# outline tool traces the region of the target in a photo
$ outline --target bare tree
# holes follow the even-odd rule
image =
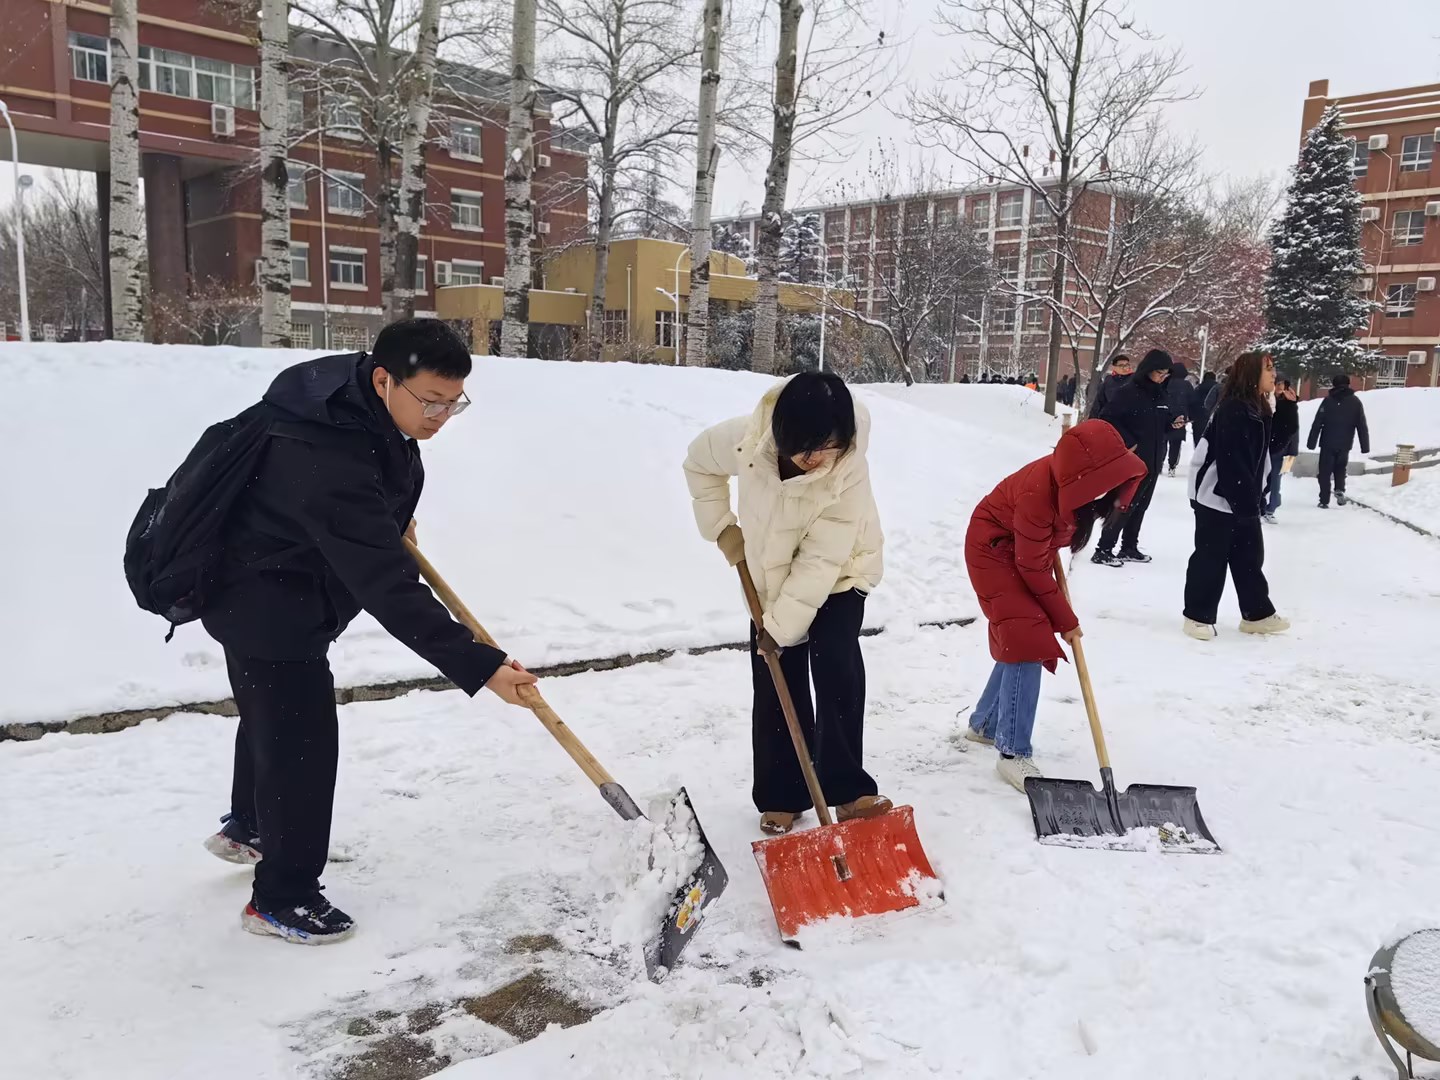
[[[964,39],[966,56],[939,88],[912,95],[910,113],[922,130],[979,174],[1027,189],[1053,216],[1055,248],[1061,255],[1051,283],[1050,305],[1057,310],[1066,302],[1066,270],[1073,265],[1071,216],[1087,188],[1099,180],[1121,181],[1108,161],[1118,142],[1159,105],[1190,96],[1176,85],[1184,69],[1178,51],[1153,48],[1153,39],[1133,23],[1124,0],[941,0],[940,28]],[[1046,412],[1055,413],[1063,328],[1058,320],[1051,319],[1045,380]],[[1043,151],[1031,159],[1030,146]]]
[[[258,270],[262,301],[260,321],[261,342],[264,347],[290,347],[291,298],[290,217],[288,193],[288,55],[289,51],[288,0],[261,0],[259,12],[260,68],[259,134],[261,215],[261,251]]]
[[[422,0],[416,30],[417,42],[403,95],[407,99],[403,126],[400,165],[401,181],[398,210],[395,221],[395,266],[389,314],[392,320],[413,317],[420,232],[425,213],[426,168],[425,147],[430,127],[440,30],[441,0]]]
[[[257,318],[263,302],[256,288],[211,278],[192,283],[184,295],[162,295],[151,298],[151,318],[155,339],[186,342],[208,345],[238,344],[243,327]]]
[[[144,340],[140,266],[143,256],[139,191],[140,153],[139,141],[138,16],[136,0],[112,0],[110,24],[110,216],[108,242],[113,333],[116,340],[136,342]]]
[[[102,256],[98,209],[93,188],[68,171],[48,186],[38,187],[25,201],[25,238],[30,311],[34,327],[52,326],[62,339],[84,340],[104,326],[105,279],[110,271]],[[14,254],[19,207],[12,205],[0,224],[0,313],[18,310],[18,287]]]
[[[702,46],[696,146],[696,174],[692,204],[690,293],[686,324],[687,339],[685,361],[690,366],[705,366],[708,357],[710,324],[710,258],[712,238],[710,219],[719,150],[716,138],[716,127],[721,76],[724,0],[706,0],[702,16]]]
[[[533,119],[536,97],[534,76],[537,9],[536,0],[514,0],[509,121],[507,131],[505,173],[506,261],[504,308],[501,338],[501,355],[526,356],[529,350],[529,297],[531,282],[531,255],[534,233],[534,208],[531,196],[531,181],[533,165]]]

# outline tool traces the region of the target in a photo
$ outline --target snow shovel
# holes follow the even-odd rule
[[[671,800],[685,811],[703,849],[702,860],[686,881],[677,889],[657,934],[646,942],[644,953],[648,977],[658,983],[672,969],[708,910],[728,885],[728,876],[699,823],[684,787]],[[626,821],[635,820],[645,816],[628,792],[607,772],[533,686],[520,689],[520,697],[597,788],[606,802]],[[405,544],[418,565],[420,573],[457,621],[466,626],[478,642],[498,648],[497,644],[413,542],[406,537]]]
[[[1100,769],[1101,789],[1097,791],[1090,781],[1028,776],[1024,784],[1039,842],[1063,846],[1137,851],[1158,848],[1166,852],[1213,853],[1221,851],[1204,821],[1194,787],[1134,783],[1121,792],[1116,790],[1083,646],[1079,639],[1071,644]],[[1068,601],[1070,592],[1058,553],[1055,559],[1055,575]]]
[[[830,917],[880,914],[918,906],[926,897],[943,898],[940,885],[919,840],[910,806],[897,807],[878,817],[853,819],[836,825],[823,795],[778,656],[765,657],[820,826],[816,828],[751,844],[783,941],[796,946],[798,932],[808,924]],[[747,565],[742,559],[737,566],[753,622],[758,632],[763,626],[763,609]]]

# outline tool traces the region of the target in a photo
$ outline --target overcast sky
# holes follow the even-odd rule
[[[1203,92],[1197,99],[1167,107],[1169,124],[1179,133],[1196,136],[1205,149],[1207,172],[1237,176],[1282,173],[1292,161],[1298,143],[1301,108],[1310,80],[1328,77],[1334,96],[1440,82],[1440,0],[1388,0],[1382,3],[1353,0],[1131,0],[1135,19],[1165,42],[1182,48],[1189,67],[1188,81]],[[798,166],[790,186],[792,205],[832,197],[838,178],[864,170],[870,152],[883,140],[894,140],[902,155],[910,150],[908,127],[884,108],[875,108],[855,124],[848,165]],[[918,86],[941,79],[963,43],[934,33],[933,17],[942,0],[892,0],[900,6],[895,19],[900,38],[908,38],[905,79]],[[729,214],[761,203],[763,166],[723,161],[716,196],[716,214]],[[8,139],[0,135],[0,205],[12,198]],[[944,173],[960,170],[942,158],[933,163]]]

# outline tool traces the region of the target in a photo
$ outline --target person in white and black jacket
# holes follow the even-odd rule
[[[1272,416],[1268,398],[1275,386],[1274,362],[1268,354],[1249,352],[1236,359],[1210,422],[1191,459],[1189,492],[1196,519],[1195,548],[1188,565],[1185,589],[1184,632],[1197,640],[1212,640],[1216,635],[1217,610],[1224,589],[1227,567],[1234,584],[1242,617],[1240,631],[1251,634],[1275,634],[1288,630],[1291,624],[1276,613],[1263,571],[1264,549],[1261,520],[1270,483]]]

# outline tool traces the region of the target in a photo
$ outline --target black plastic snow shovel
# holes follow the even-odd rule
[[[1082,642],[1078,640],[1071,644],[1100,769],[1101,787],[1098,791],[1090,781],[1035,777],[1026,778],[1025,786],[1039,842],[1062,846],[1089,847],[1113,850],[1146,850],[1156,848],[1167,852],[1214,853],[1221,851],[1203,819],[1195,787],[1133,783],[1122,792],[1116,790]],[[1059,555],[1055,558],[1055,576],[1068,600],[1069,591]]]
[[[677,889],[658,932],[646,942],[644,953],[648,977],[658,983],[673,968],[712,904],[728,885],[728,876],[704,833],[684,787],[671,800],[688,811],[703,849],[702,861],[688,879]],[[586,748],[533,686],[520,689],[521,699],[572,758],[619,816],[628,821],[645,817],[635,801]],[[408,536],[404,543],[418,565],[420,573],[457,621],[465,625],[479,642],[497,648],[497,644]]]

